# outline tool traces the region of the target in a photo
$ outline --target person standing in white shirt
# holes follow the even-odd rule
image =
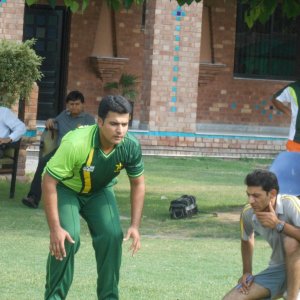
[[[300,152],[300,116],[298,106],[299,108],[300,96],[300,81],[296,81],[288,85],[273,95],[272,100],[273,105],[280,111],[287,115],[291,120],[289,133],[288,140],[286,146],[287,151]]]

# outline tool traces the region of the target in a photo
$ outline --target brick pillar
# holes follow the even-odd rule
[[[146,2],[147,8],[146,6],[145,31],[144,58],[143,79],[141,100],[140,126],[140,129],[148,130],[150,104],[151,94],[152,67],[153,42],[154,38],[155,11],[156,1],[152,0]]]
[[[200,55],[202,12],[203,7],[202,2],[180,8],[175,1],[155,0],[147,8],[146,38],[145,49],[146,53],[145,70],[145,79],[146,85],[143,91],[144,111],[148,116],[143,116],[143,122],[148,121],[148,129],[152,131],[161,131],[196,132],[196,125],[198,85],[198,78]],[[151,24],[153,27],[153,32],[151,29]]]
[[[36,129],[37,108],[38,104],[38,97],[39,89],[37,84],[35,83],[34,83],[29,99],[27,99],[25,106],[25,116],[24,121],[27,126],[28,131],[35,131]]]
[[[23,25],[25,0],[2,0],[0,3],[0,39],[15,40],[22,41],[23,33]]]

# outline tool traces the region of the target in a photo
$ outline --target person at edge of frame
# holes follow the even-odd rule
[[[288,140],[286,146],[287,151],[298,152],[300,151],[300,114],[298,109],[300,98],[300,81],[296,81],[291,83],[278,91],[272,97],[272,103],[275,107],[277,109],[282,112],[290,118],[290,127],[289,131]],[[286,104],[290,104],[290,106],[284,105]]]
[[[246,176],[245,183],[247,187],[246,191],[249,203],[245,206],[241,214],[240,224],[241,232],[241,249],[243,268],[241,277],[237,284],[222,300],[241,300],[276,299],[282,298],[290,300],[295,300],[300,299],[299,288],[300,290],[300,200],[296,196],[286,195],[280,195],[278,181],[275,174],[266,170],[255,170]],[[256,275],[252,275],[252,264],[255,236],[255,232],[268,242],[272,249],[271,259],[267,268]]]
[[[26,127],[24,123],[8,108],[0,105],[0,158],[4,156],[4,150],[9,147],[13,147],[17,145],[16,144],[26,132]]]

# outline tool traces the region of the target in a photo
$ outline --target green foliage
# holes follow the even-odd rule
[[[72,12],[77,12],[80,8],[82,12],[87,8],[89,4],[89,0],[64,0],[64,2],[65,6],[69,8]],[[57,0],[47,0],[50,6],[54,9],[57,4]],[[40,1],[38,0],[26,0],[26,2],[29,6],[35,4],[36,4]],[[118,0],[115,0],[115,2],[118,2]],[[108,1],[110,0],[106,0]]]
[[[123,96],[129,100],[134,101],[136,100],[137,94],[136,86],[138,77],[132,74],[123,73],[120,78],[121,79],[117,82],[107,82],[104,87],[104,89],[109,90],[111,90],[114,94],[118,94]]]
[[[300,4],[299,0],[286,0],[282,1],[274,0],[237,0],[249,5],[249,9],[247,11],[245,15],[245,21],[249,27],[253,26],[255,22],[260,21],[258,22],[264,23],[268,20],[278,6],[281,5],[284,16],[288,18],[294,18],[300,15]],[[177,3],[181,6],[185,5],[185,4],[189,5],[195,2],[198,3],[202,0],[177,0]]]
[[[245,21],[249,27],[253,27],[254,23],[258,21],[262,23],[266,22],[270,17],[274,11],[277,6],[282,5],[283,12],[286,17],[290,18],[294,18],[300,15],[300,5],[299,0],[286,0],[282,1],[274,0],[239,0],[245,3],[249,4],[249,8],[245,15]],[[123,7],[128,10],[133,4],[140,5],[145,1],[143,0],[106,0],[107,4],[114,10],[118,10]],[[64,4],[69,7],[72,12],[77,12],[81,6],[83,12],[89,4],[89,0],[64,0]],[[182,6],[186,5],[190,5],[195,2],[198,3],[203,0],[176,0],[178,5]],[[34,4],[38,2],[38,0],[26,0],[26,4],[30,5]],[[48,3],[54,8],[56,4],[56,0],[48,0]]]
[[[115,10],[119,10],[122,7],[126,8],[124,9],[129,9],[133,4],[140,5],[145,1],[143,0],[106,0],[106,1],[109,6],[110,7]]]
[[[283,11],[287,17],[292,18],[294,18],[300,15],[300,4],[298,0],[284,0],[286,1],[282,1]]]
[[[300,15],[300,4],[298,0],[287,0],[283,1],[273,0],[240,0],[249,7],[245,14],[245,20],[247,24],[250,29],[254,24],[254,23],[258,21],[262,23],[266,22],[274,12],[276,8],[280,5],[282,6],[282,11],[284,16],[288,18],[294,18]]]
[[[110,7],[114,10],[118,10],[122,8],[129,9],[133,4],[138,5],[139,5],[143,4],[144,0],[106,0],[107,3],[109,7]],[[73,12],[77,12],[80,8],[82,12],[83,11],[87,8],[89,4],[89,0],[64,0],[64,2],[65,6],[69,8]],[[186,4],[189,5],[195,2],[199,3],[203,0],[176,0],[179,6],[180,5],[181,6]],[[57,0],[47,0],[50,6],[54,8],[57,4]],[[29,6],[35,4],[39,2],[39,0],[26,0],[26,2]]]
[[[29,40],[22,43],[16,41],[2,40],[0,42],[0,102],[1,104],[9,107],[15,103],[19,98],[19,97],[27,99],[32,89],[33,84],[42,77],[40,69],[42,58],[38,56],[32,48],[34,44],[35,40]]]
[[[107,3],[109,7],[110,7],[114,10],[118,10],[123,7],[128,10],[133,4],[140,5],[145,1],[143,0],[106,0]],[[64,0],[64,5],[70,9],[73,13],[78,12],[80,9],[82,13],[89,5],[89,0]],[[26,2],[29,6],[35,4],[36,4],[40,1],[38,0],[26,0]],[[47,0],[50,6],[54,8],[57,4],[57,0]]]
[[[186,4],[189,5],[190,5],[194,2],[198,3],[202,1],[203,0],[176,0],[178,4],[178,5],[182,6]]]

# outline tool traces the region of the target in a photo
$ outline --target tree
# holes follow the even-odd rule
[[[249,27],[253,26],[255,22],[260,21],[258,22],[264,23],[268,20],[278,6],[282,6],[283,15],[289,18],[295,18],[300,15],[300,4],[299,0],[236,0],[241,2],[249,7],[247,8],[245,15],[245,21]],[[202,0],[177,0],[178,4],[182,6],[183,5],[189,5],[195,2],[199,2]]]
[[[300,4],[299,0],[281,0],[283,1],[275,0],[242,0],[242,3],[247,4],[249,7],[245,14],[245,20],[248,26],[251,27],[253,26],[255,22],[260,21],[258,22],[264,23],[268,20],[278,6],[281,6],[284,17],[285,16],[288,18],[295,18],[300,15]]]
[[[123,7],[127,9],[128,9],[134,4],[140,5],[145,1],[143,0],[105,0],[110,7],[115,10],[117,10]],[[65,6],[69,8],[72,12],[76,12],[79,10],[83,11],[87,8],[89,4],[89,0],[64,0],[64,2]],[[29,6],[35,4],[39,2],[39,0],[26,0],[26,2]],[[56,5],[57,0],[47,0],[50,5],[53,9]]]
[[[294,18],[300,15],[300,4],[299,0],[239,0],[241,1],[249,6],[249,7],[245,14],[245,20],[249,27],[252,27],[254,23],[258,21],[263,23],[267,21],[273,13],[278,6],[282,6],[282,10],[284,15],[289,18]],[[117,10],[123,7],[127,9],[133,4],[141,5],[145,0],[105,0],[112,9]],[[85,10],[89,3],[89,0],[64,0],[65,5],[70,8],[72,12],[76,12],[80,9]],[[203,0],[169,0],[172,1],[177,1],[178,5],[182,6],[200,2]],[[26,4],[30,5],[34,4],[38,2],[38,0],[26,0]],[[55,7],[56,4],[56,0],[47,0],[52,7]]]
[[[36,40],[28,40],[23,43],[11,40],[1,40],[0,43],[0,105],[4,105],[9,107],[15,103],[19,98],[28,99],[34,83],[42,78],[42,74],[40,68],[42,62],[42,58],[36,54],[32,48]]]

